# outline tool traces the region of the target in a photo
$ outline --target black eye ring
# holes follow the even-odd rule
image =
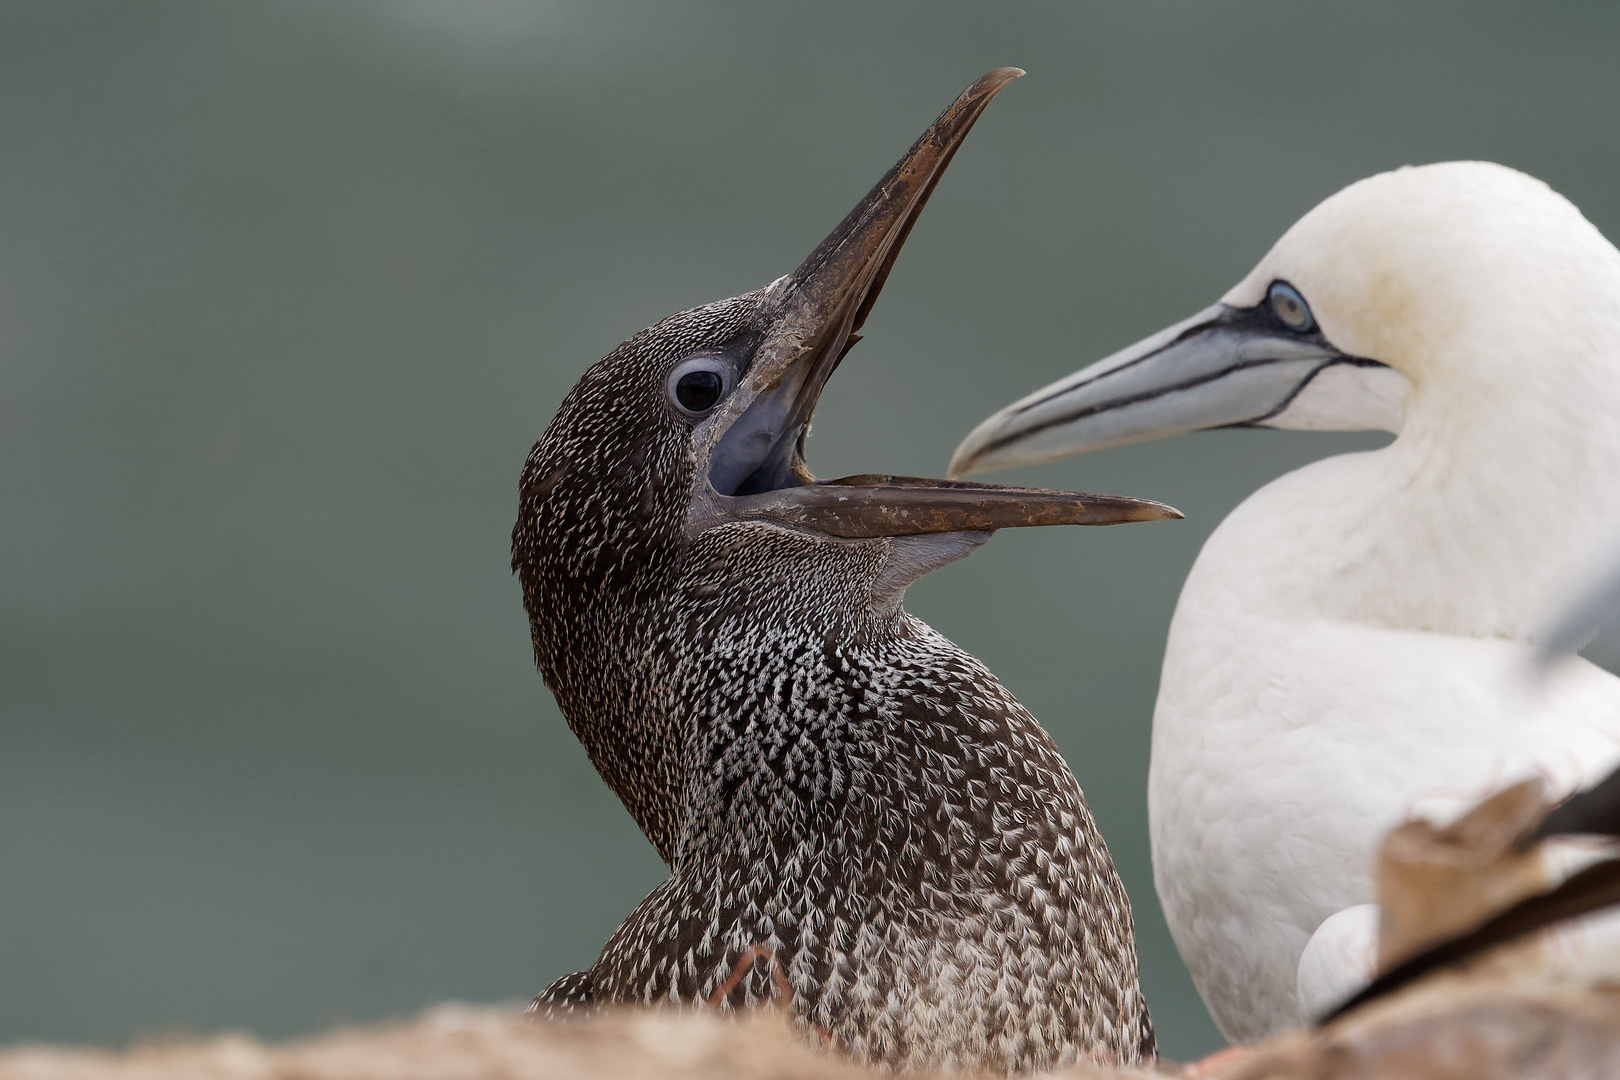
[[[669,375],[666,387],[667,396],[678,412],[690,418],[700,418],[713,410],[731,389],[732,371],[730,366],[717,357],[701,356],[689,358],[676,366]]]
[[[1288,328],[1299,333],[1310,332],[1315,326],[1315,320],[1308,304],[1301,293],[1287,281],[1277,280],[1270,285],[1267,295],[1268,302],[1274,315]]]

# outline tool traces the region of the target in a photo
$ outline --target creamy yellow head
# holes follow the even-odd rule
[[[1541,181],[1503,166],[1484,162],[1455,162],[1396,169],[1355,183],[1319,204],[1284,234],[1248,276],[1221,299],[1229,307],[1261,304],[1272,281],[1286,280],[1304,295],[1325,337],[1344,353],[1374,359],[1399,371],[1417,386],[1439,378],[1453,391],[1470,382],[1493,382],[1508,375],[1507,367],[1552,359],[1549,343],[1572,336],[1590,337],[1594,317],[1614,319],[1617,303],[1615,250],[1572,204]]]
[[[953,476],[1031,462],[1204,428],[1236,425],[1327,430],[1405,430],[1411,419],[1439,410],[1452,438],[1523,410],[1532,398],[1554,413],[1591,378],[1582,371],[1620,339],[1620,255],[1572,204],[1543,183],[1507,167],[1483,162],[1455,162],[1399,169],[1352,184],[1303,216],[1217,305],[1004,408],[967,436],[952,462]]]

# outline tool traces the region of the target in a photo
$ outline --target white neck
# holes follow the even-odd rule
[[[1428,364],[1415,382],[1400,435],[1381,450],[1322,461],[1281,478],[1250,497],[1222,526],[1201,556],[1242,577],[1245,601],[1279,612],[1314,613],[1380,626],[1523,641],[1543,630],[1549,611],[1611,558],[1620,533],[1620,268],[1615,266],[1611,305],[1590,310],[1584,325],[1553,332],[1532,322],[1515,335],[1499,334],[1463,355]]]

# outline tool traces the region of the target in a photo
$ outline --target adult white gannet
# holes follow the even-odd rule
[[[1270,483],[1239,505],[1207,541],[1186,582],[1170,629],[1154,719],[1149,801],[1156,885],[1177,945],[1218,1025],[1229,1038],[1250,1041],[1329,1007],[1370,975],[1375,922],[1371,860],[1380,837],[1414,811],[1441,813],[1532,772],[1566,792],[1601,777],[1620,754],[1620,680],[1583,660],[1560,665],[1538,694],[1523,688],[1548,605],[1584,578],[1620,523],[1620,254],[1572,205],[1539,181],[1496,164],[1461,162],[1400,169],[1356,183],[1307,213],[1219,304],[1003,409],[968,435],[952,463],[953,476],[1217,426],[1390,431],[1397,437],[1383,449],[1322,460]]]

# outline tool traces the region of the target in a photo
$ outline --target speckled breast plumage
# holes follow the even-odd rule
[[[548,1016],[604,1003],[746,1006],[782,1002],[803,1025],[858,1058],[899,1067],[956,1067],[1027,1070],[1089,1057],[1135,1062],[1154,1051],[1150,1021],[1139,991],[1129,903],[1071,772],[1044,731],[979,662],[878,594],[891,540],[852,542],[810,538],[765,525],[735,525],[706,532],[687,553],[663,600],[595,625],[617,627],[613,664],[587,679],[609,679],[663,717],[656,727],[678,758],[668,799],[649,806],[643,790],[638,818],[673,872],[624,922],[591,970],[562,978],[536,1001]],[[589,720],[574,724],[609,782],[636,766]],[[573,723],[564,686],[547,672]]]

